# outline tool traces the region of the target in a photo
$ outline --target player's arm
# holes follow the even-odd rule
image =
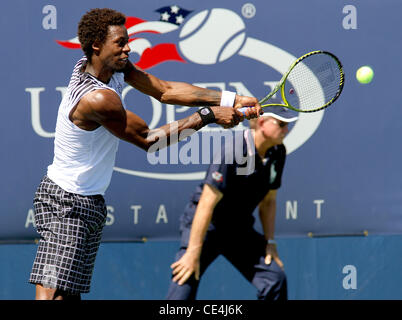
[[[134,144],[147,151],[151,151],[149,148],[158,142],[156,150],[170,145],[172,141],[177,142],[177,136],[183,138],[202,128],[204,124],[200,116],[197,112],[183,119],[173,122],[152,130],[148,127],[144,120],[132,112],[125,109],[124,108],[118,95],[111,90],[95,90],[84,97],[74,111],[72,121],[81,128],[86,129],[84,125],[93,124],[102,125],[117,137],[126,141]],[[244,119],[243,115],[238,111],[233,108],[210,107],[215,116],[215,123],[227,128],[235,126]],[[180,135],[185,129],[189,129],[185,135]],[[175,139],[170,138],[175,134]]]
[[[265,238],[267,240],[274,240],[275,230],[276,204],[277,190],[270,190],[266,195],[259,205],[259,215],[263,229]],[[280,267],[283,268],[283,264],[279,257],[277,252],[276,243],[269,244],[267,241],[266,250],[266,255],[265,262],[270,265],[272,257]]]
[[[186,252],[179,260],[171,265],[173,276],[173,281],[178,282],[179,285],[184,284],[190,277],[194,273],[197,280],[199,279],[200,266],[199,261],[202,249],[204,238],[211,220],[213,213],[215,207],[222,197],[222,193],[217,189],[209,184],[205,184],[194,216],[190,233],[189,242]]]
[[[168,81],[162,80],[150,74],[134,65],[130,62],[128,62],[124,72],[125,76],[125,81],[133,87],[142,92],[153,97],[163,103],[176,105],[195,106],[216,106],[221,105],[222,92],[214,90],[199,87],[183,82]],[[253,118],[258,116],[262,111],[257,99],[253,97],[235,95],[234,107],[239,108],[245,106],[255,106],[255,108],[250,108],[249,113],[245,116],[248,118]]]

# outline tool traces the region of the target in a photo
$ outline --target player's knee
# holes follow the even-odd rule
[[[260,280],[261,282],[260,288],[258,292],[258,300],[287,300],[287,280],[285,272],[282,270],[275,273],[275,276],[271,276]]]
[[[196,290],[197,292],[197,287],[188,282],[182,285],[178,285],[177,283],[173,282],[171,282],[166,298],[166,300],[195,300]]]
[[[53,300],[55,296],[55,293],[57,289],[53,288],[47,288],[41,285],[42,284],[37,284],[36,287],[36,292],[35,299],[38,300]]]
[[[277,280],[276,282],[281,284],[286,283],[286,275],[284,271],[282,269],[281,271],[277,273]]]
[[[277,287],[281,288],[286,287],[287,283],[287,280],[285,272],[281,269],[280,271],[276,273],[276,276],[273,282],[273,287]]]

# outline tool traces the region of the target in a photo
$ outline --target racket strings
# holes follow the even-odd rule
[[[309,56],[295,65],[289,74],[285,83],[284,90],[285,97],[289,104],[297,109],[305,111],[314,110],[323,107],[329,103],[340,93],[342,81],[342,72],[336,60],[331,56],[324,53],[320,53]]]

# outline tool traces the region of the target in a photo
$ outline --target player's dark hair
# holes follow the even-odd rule
[[[91,58],[93,53],[92,45],[96,40],[100,43],[104,43],[108,33],[108,27],[116,25],[124,25],[126,21],[126,17],[121,13],[112,9],[106,8],[101,9],[97,8],[96,9],[92,9],[82,16],[78,26],[78,35],[79,41],[84,52],[89,62],[91,62]]]

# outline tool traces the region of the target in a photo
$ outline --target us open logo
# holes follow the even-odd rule
[[[223,90],[235,91],[241,95],[254,95],[248,88],[253,87],[247,83],[249,78],[254,77],[263,78],[269,73],[265,70],[271,70],[270,79],[261,79],[265,91],[260,91],[261,96],[270,91],[292,63],[296,60],[296,56],[263,40],[257,39],[248,34],[245,21],[237,12],[224,8],[214,8],[196,12],[184,9],[175,5],[157,9],[159,20],[149,21],[136,17],[127,17],[126,27],[130,38],[129,43],[131,54],[136,54],[139,58],[136,64],[145,70],[161,65],[168,61],[178,65],[177,70],[183,70],[189,68],[196,70],[197,76],[212,79],[193,83],[195,85]],[[316,131],[324,115],[324,111],[309,114],[299,113],[299,118],[287,136],[284,141],[288,155],[304,144]],[[180,169],[175,172],[156,172],[159,167],[155,165],[150,171],[115,166],[115,171],[131,175],[154,179],[169,180],[200,180],[204,178],[205,171],[184,172]],[[151,130],[176,119],[166,114],[166,120],[163,124],[162,115],[163,105],[151,97],[153,115],[148,123]],[[239,74],[239,58],[253,61],[259,65],[247,75]],[[56,41],[61,45],[70,49],[79,49],[80,45],[77,37],[64,41]],[[220,128],[209,125],[200,130],[201,135],[210,132],[222,132]],[[194,108],[178,107],[175,112],[194,112]],[[227,132],[231,132],[246,129],[245,125],[242,123]],[[122,90],[122,96],[124,100],[132,88],[128,86]],[[169,42],[153,43],[157,37],[169,38]],[[172,106],[166,105],[166,109],[172,113]],[[168,148],[179,152],[176,145]],[[218,80],[220,74],[226,81]],[[178,77],[177,81],[187,81]],[[220,68],[225,71],[219,73]],[[247,23],[253,20],[248,18]]]

